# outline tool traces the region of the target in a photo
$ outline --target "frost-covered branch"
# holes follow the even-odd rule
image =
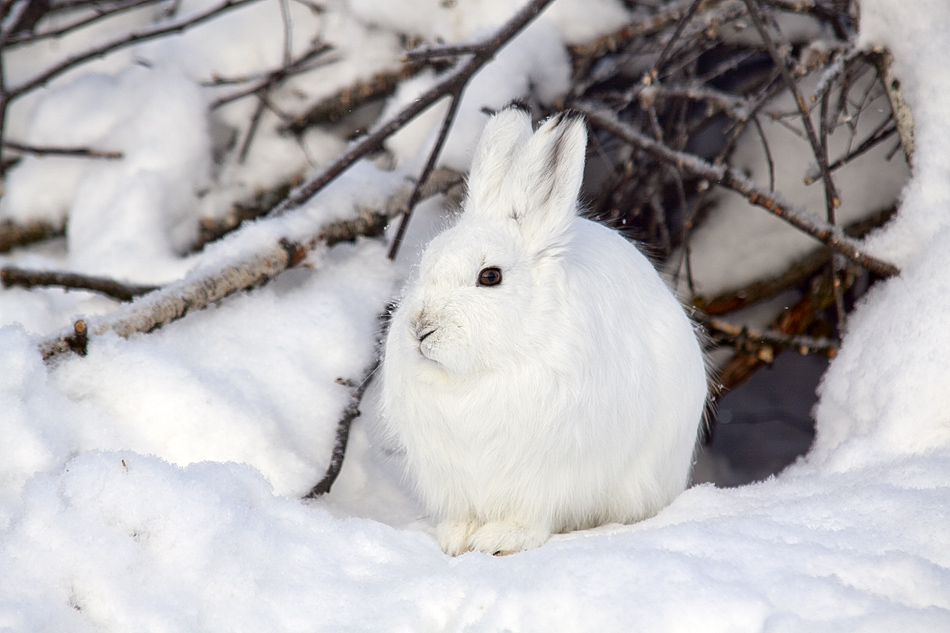
[[[81,325],[60,332],[41,341],[38,348],[46,359],[71,351],[82,353],[89,338],[111,333],[124,337],[151,331],[238,292],[265,284],[285,270],[302,262],[312,249],[354,239],[358,236],[379,236],[391,217],[399,213],[410,194],[408,186],[394,194],[384,209],[364,211],[349,219],[331,222],[316,229],[311,235],[292,241],[282,239],[271,243],[245,258],[205,269],[180,281],[169,284],[147,294],[109,314],[78,321]],[[423,197],[440,193],[460,182],[460,176],[447,172],[439,172],[439,177],[423,190]]]

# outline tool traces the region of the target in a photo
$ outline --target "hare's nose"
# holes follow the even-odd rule
[[[412,333],[420,343],[436,331],[437,329],[425,315],[423,312],[412,321]]]

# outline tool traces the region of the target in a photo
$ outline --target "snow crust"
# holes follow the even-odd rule
[[[927,0],[913,10],[894,0],[862,0],[863,45],[889,45],[915,116],[917,141],[912,180],[903,194],[898,219],[867,244],[901,265],[904,273],[874,289],[853,316],[843,348],[822,383],[814,452],[778,477],[740,488],[693,487],[650,521],[557,536],[538,549],[499,559],[475,553],[444,557],[402,478],[401,458],[376,432],[373,392],[364,403],[340,480],[329,497],[311,502],[299,501],[327,465],[336,421],[349,398],[345,380],[357,380],[371,357],[377,317],[408,267],[388,265],[380,242],[336,246],[265,287],[231,298],[146,336],[95,339],[86,358],[68,357],[47,368],[38,356],[35,339],[80,315],[114,310],[114,303],[82,293],[0,289],[0,495],[0,629],[14,631],[441,631],[947,631],[950,627],[950,340],[945,323],[950,303],[950,155],[945,140],[950,135],[949,6],[941,0]],[[177,255],[202,213],[217,212],[244,193],[273,183],[269,159],[310,169],[340,149],[340,140],[312,138],[323,159],[277,137],[275,119],[266,120],[245,168],[226,174],[212,173],[213,126],[235,126],[250,114],[242,102],[207,117],[203,106],[217,89],[198,86],[205,74],[279,62],[282,27],[279,2],[262,2],[233,12],[232,23],[109,57],[88,72],[64,77],[19,107],[10,131],[38,144],[50,128],[79,142],[126,153],[121,162],[81,163],[49,158],[25,161],[10,178],[0,217],[69,220],[71,234],[61,247],[0,256],[0,262],[97,271],[128,278],[164,280],[239,258],[275,236],[304,234],[318,223],[383,201],[405,177],[363,162],[296,216],[253,226],[194,257]],[[394,64],[398,29],[430,36],[467,37],[505,18],[516,2],[353,2],[299,22],[338,35],[343,65],[320,68],[288,87],[285,104],[295,102],[294,89],[313,97]],[[557,78],[561,61],[534,56],[617,25],[623,3],[557,1],[543,22],[470,89],[472,104],[497,106],[546,72]],[[446,150],[446,161],[464,168],[467,139],[477,136],[481,119],[461,117],[456,139]],[[896,175],[855,174],[854,186],[884,198]],[[440,221],[431,202],[412,229],[410,254]],[[43,65],[42,58],[25,56],[11,72],[18,78]],[[131,67],[135,55],[148,56],[153,68]],[[410,166],[418,156],[407,141],[402,160]],[[432,131],[418,128],[416,148]],[[201,187],[225,191],[202,199]],[[139,11],[122,19],[150,22]]]

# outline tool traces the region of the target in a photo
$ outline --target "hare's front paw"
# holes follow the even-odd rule
[[[472,549],[469,542],[471,537],[480,525],[474,519],[449,519],[441,522],[437,528],[437,540],[442,550],[447,554],[451,556],[456,556]]]
[[[550,533],[547,528],[540,526],[527,526],[514,521],[496,521],[484,524],[470,538],[469,545],[471,549],[494,555],[505,555],[540,546],[548,540]]]

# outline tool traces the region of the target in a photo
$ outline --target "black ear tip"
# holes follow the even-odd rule
[[[561,112],[560,114],[562,118],[566,122],[571,122],[580,121],[586,123],[586,119],[585,115],[581,112],[577,110],[572,109],[568,109]]]
[[[515,99],[508,103],[502,110],[512,109],[516,109],[525,113],[531,114],[531,109],[529,105],[524,101],[519,99]]]

